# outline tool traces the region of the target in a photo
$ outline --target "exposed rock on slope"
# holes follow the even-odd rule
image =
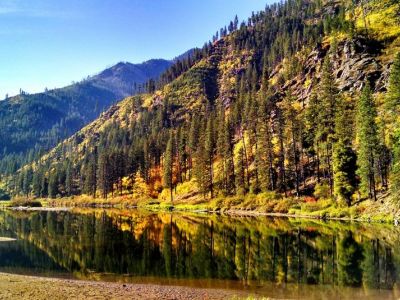
[[[367,40],[363,38],[342,40],[337,44],[335,54],[332,60],[334,70],[333,74],[336,80],[339,89],[343,92],[347,92],[353,94],[360,91],[366,79],[375,84],[374,88],[376,92],[382,92],[386,90],[387,81],[390,67],[390,63],[382,63],[379,58],[381,47],[378,43],[372,44]],[[324,59],[330,50],[330,44],[323,45],[319,44],[309,53],[303,65],[303,69],[301,74],[286,83],[282,88],[278,88],[278,98],[282,97],[286,91],[290,88],[295,96],[296,96],[306,103],[318,84],[320,79],[320,73]],[[279,67],[275,74],[271,75],[275,76],[279,71]]]

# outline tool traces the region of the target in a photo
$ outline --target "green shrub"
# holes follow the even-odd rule
[[[316,202],[309,202],[301,204],[301,210],[304,212],[312,212],[321,211],[326,209],[330,207],[335,204],[329,199],[325,199],[327,200],[320,200]]]
[[[314,196],[318,199],[325,199],[330,197],[331,193],[329,184],[326,182],[322,182],[315,185]]]
[[[295,205],[296,201],[297,200],[290,198],[286,198],[288,199],[279,200],[275,202],[277,203],[274,208],[274,212],[278,213],[282,213],[286,214],[290,212],[288,211]]]

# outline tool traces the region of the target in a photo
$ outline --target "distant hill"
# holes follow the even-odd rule
[[[140,64],[133,64],[126,62],[121,62],[85,80],[66,87],[30,95],[25,93],[0,101],[0,170],[4,168],[4,164],[8,165],[8,160],[4,158],[18,154],[21,160],[25,160],[25,154],[32,150],[31,156],[45,149],[49,149],[65,138],[71,135],[96,118],[102,111],[106,110],[115,102],[130,95],[135,94],[137,86],[146,82],[151,78],[156,79],[173,63],[169,60],[153,59]],[[15,169],[14,159],[13,165],[10,169]]]
[[[91,82],[109,89],[111,89],[121,97],[118,98],[123,98],[136,93],[135,84],[140,84],[144,83],[150,79],[157,79],[166,69],[172,65],[172,61],[161,59],[153,59],[140,64],[132,64],[128,62],[121,62],[103,71],[89,80]]]
[[[197,48],[193,48],[189,50],[178,56],[173,59],[174,63],[175,62],[179,60],[185,60],[194,54],[196,50],[201,50]]]

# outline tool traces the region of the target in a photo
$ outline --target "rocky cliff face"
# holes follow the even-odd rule
[[[364,38],[357,38],[340,41],[332,50],[330,44],[319,44],[311,50],[304,61],[301,73],[294,78],[285,83],[282,87],[277,88],[276,98],[280,99],[290,88],[291,92],[306,104],[313,91],[315,92],[320,80],[322,65],[324,60],[331,49],[333,53],[331,59],[334,71],[333,75],[340,91],[353,95],[361,90],[366,80],[369,81],[376,92],[385,92],[389,74],[391,62],[387,63],[382,62],[379,57],[382,50],[382,45]],[[271,74],[273,78],[279,71],[279,67],[276,73]]]

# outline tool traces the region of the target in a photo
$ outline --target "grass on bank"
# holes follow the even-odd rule
[[[6,200],[8,201],[0,201],[0,208],[5,208],[10,206],[11,202],[11,200]]]
[[[257,194],[250,193],[245,195],[228,196],[218,195],[211,200],[200,193],[194,188],[195,184],[190,181],[177,186],[173,193],[174,201],[170,200],[170,191],[166,189],[162,191],[157,199],[153,199],[148,196],[135,194],[125,194],[104,199],[84,195],[74,196],[66,198],[34,200],[16,199],[6,204],[10,206],[26,206],[75,207],[128,208],[141,208],[153,211],[168,211],[172,210],[192,212],[208,212],[256,214],[275,214],[316,218],[323,219],[339,219],[375,221],[393,222],[397,211],[395,205],[391,205],[384,196],[379,203],[369,200],[365,200],[348,207],[322,195],[319,200],[313,197],[287,197],[275,192],[265,192]],[[383,210],[379,210],[382,206],[386,206]],[[322,190],[321,195],[327,194]]]

